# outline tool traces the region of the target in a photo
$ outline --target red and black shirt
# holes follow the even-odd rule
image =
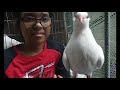
[[[23,56],[19,50],[18,51],[17,46],[15,46],[5,50],[4,53],[4,65],[5,77],[12,78],[53,78],[54,74],[57,74],[62,76],[66,78],[70,77],[69,76],[69,72],[65,69],[63,64],[62,61],[62,57],[61,59],[64,50],[64,46],[58,42],[53,40],[49,40],[45,42],[43,51],[40,53],[34,56]]]

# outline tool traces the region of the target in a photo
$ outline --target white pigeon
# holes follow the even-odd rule
[[[20,42],[7,36],[8,35],[4,34],[4,49],[6,49],[16,45],[21,44]]]
[[[103,66],[104,62],[104,54],[102,49],[97,43],[94,37],[90,28],[89,29],[89,24],[90,18],[88,18],[88,13],[86,12],[77,12],[75,16],[74,27],[73,32],[69,41],[66,47],[65,48],[62,59],[63,61],[64,67],[65,65],[66,70],[70,71],[71,73],[70,72],[71,77],[76,78],[80,78],[79,76],[82,74],[87,76],[87,78],[91,78],[92,76],[92,72],[97,69],[99,69]]]

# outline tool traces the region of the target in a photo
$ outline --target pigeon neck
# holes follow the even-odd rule
[[[89,27],[80,27],[82,28],[77,28],[73,31],[73,35],[74,37],[78,37],[79,35],[87,31],[88,33],[89,31],[88,32],[89,28],[88,30]]]

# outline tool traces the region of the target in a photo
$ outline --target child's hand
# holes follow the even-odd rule
[[[62,76],[54,74],[54,77],[52,78],[64,78]]]

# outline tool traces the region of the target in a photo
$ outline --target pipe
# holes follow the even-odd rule
[[[106,19],[105,24],[106,29],[104,30],[106,30],[105,35],[105,42],[106,40],[105,45],[106,51],[105,49],[106,54],[105,52],[106,56],[105,54],[106,58],[107,62],[106,61],[107,65],[107,78],[110,78],[110,12],[105,12],[105,21]]]

